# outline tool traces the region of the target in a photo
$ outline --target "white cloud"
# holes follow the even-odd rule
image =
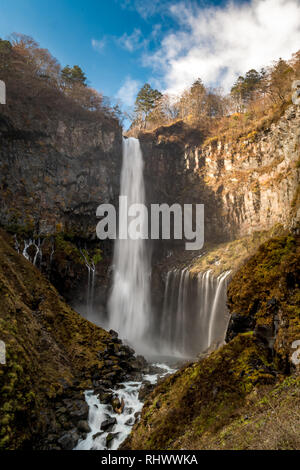
[[[193,82],[197,77],[201,77],[206,84],[211,86],[220,85],[227,91],[231,86],[236,77],[252,68],[258,69],[271,63],[280,57],[288,59],[300,46],[300,0],[253,0],[249,3],[240,4],[228,3],[222,7],[208,7],[204,8],[188,6],[187,2],[175,3],[170,7],[170,13],[178,24],[177,32],[170,32],[165,35],[158,50],[153,54],[144,55],[144,65],[152,66],[161,78],[166,90],[170,93],[178,93]]]
[[[141,30],[137,28],[135,28],[133,32],[129,36],[126,32],[120,37],[116,39],[119,45],[130,52],[132,52],[140,48],[146,46],[147,42],[143,37]]]
[[[98,52],[102,52],[105,46],[106,42],[105,38],[104,38],[101,40],[92,39],[91,41],[92,47]]]
[[[134,103],[141,84],[138,80],[135,80],[128,76],[126,78],[124,83],[119,90],[116,95],[116,98],[120,100],[125,106],[132,106]]]
[[[166,10],[168,5],[172,3],[172,0],[147,0],[149,1],[143,0],[121,0],[121,7],[136,11],[143,19],[147,19],[156,14],[160,14],[165,10]]]

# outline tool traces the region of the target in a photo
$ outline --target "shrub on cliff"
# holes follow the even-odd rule
[[[102,116],[110,117],[120,120],[121,116],[119,108],[110,106],[108,99],[104,98],[102,94],[87,86],[85,74],[77,64],[72,67],[67,66],[62,69],[56,58],[46,49],[41,48],[33,38],[25,35],[14,33],[9,41],[0,40],[0,78],[6,82],[8,102],[8,107],[17,99],[23,101],[27,99],[36,101],[36,109],[51,106],[83,114],[83,112],[96,112],[98,118]]]

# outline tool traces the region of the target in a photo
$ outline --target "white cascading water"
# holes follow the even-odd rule
[[[80,252],[85,262],[88,272],[87,294],[86,309],[86,314],[87,318],[90,318],[90,316],[93,312],[94,295],[95,285],[95,277],[96,267],[93,260],[90,263],[82,250],[80,248]]]
[[[111,405],[101,403],[96,395],[91,391],[86,391],[85,394],[86,401],[89,406],[89,411],[88,422],[91,430],[84,439],[78,442],[75,450],[104,450],[108,448],[107,439],[110,432],[101,432],[101,423],[109,417],[117,419],[112,431],[114,438],[108,447],[112,450],[116,450],[130,433],[133,425],[136,420],[136,413],[140,412],[143,406],[142,402],[139,398],[139,392],[142,385],[142,381],[139,382],[124,382],[120,388],[112,391],[119,400],[124,400],[124,408],[123,413],[119,414],[113,411]],[[161,373],[149,375],[147,374],[142,377],[143,381],[155,384],[160,378],[175,372],[175,370],[164,364],[154,364],[161,369]]]
[[[168,272],[166,282],[163,312],[160,328],[159,350],[163,353],[187,356],[194,356],[198,353],[205,350],[217,342],[221,343],[224,339],[229,317],[226,306],[226,293],[227,283],[230,271],[226,271],[215,278],[210,270],[200,273],[195,277],[191,276],[188,268],[181,270],[176,269]]]
[[[108,304],[109,322],[110,328],[116,330],[122,338],[127,340],[139,350],[143,343],[145,335],[149,325],[151,312],[150,303],[150,278],[151,268],[145,240],[141,239],[134,240],[117,238],[115,244],[113,265],[114,265],[112,289]],[[140,146],[139,140],[134,138],[125,138],[123,142],[123,161],[122,166],[120,196],[127,196],[127,203],[128,207],[135,203],[145,204],[145,192],[143,172],[143,158]],[[119,218],[119,234],[127,230],[127,213],[120,211]],[[140,233],[144,233],[145,224],[147,224],[147,220],[141,221]]]

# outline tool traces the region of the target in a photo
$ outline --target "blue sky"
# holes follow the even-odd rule
[[[43,47],[48,48],[53,55],[58,58],[61,64],[79,64],[85,71],[91,85],[108,96],[116,95],[126,77],[131,77],[141,83],[145,82],[151,75],[150,67],[142,67],[141,58],[144,47],[141,42],[146,38],[151,39],[147,46],[150,50],[156,46],[153,30],[156,15],[149,17],[141,14],[130,2],[113,0],[18,0],[1,0],[0,29],[0,34],[2,38],[9,36],[12,32],[18,32],[32,36]],[[133,52],[130,47],[130,37],[135,32],[136,44],[139,38],[141,43]],[[162,27],[168,29],[171,22],[169,17],[164,19],[161,15],[158,22]],[[129,38],[127,44],[125,33]]]
[[[287,58],[300,47],[300,0],[250,0],[232,2],[184,0],[84,0],[1,0],[0,13],[0,37],[7,38],[13,31],[29,35],[47,49],[64,65],[80,65],[88,76],[89,84],[107,96],[121,100],[125,108],[131,105],[140,86],[147,81],[158,88],[171,94],[179,93],[199,76],[210,86],[220,86],[227,91],[235,77],[253,67],[258,69],[280,57]]]

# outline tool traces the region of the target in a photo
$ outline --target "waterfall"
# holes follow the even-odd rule
[[[110,297],[108,302],[109,326],[119,332],[120,336],[130,342],[136,347],[140,347],[144,342],[146,332],[149,326],[150,318],[150,263],[145,240],[140,238],[134,240],[128,239],[122,239],[118,237],[115,243],[113,265],[113,282]],[[139,141],[134,138],[123,139],[123,161],[122,166],[120,195],[127,197],[127,206],[137,203],[145,204],[145,193],[143,173],[143,159]],[[127,211],[120,209],[119,220],[119,234],[127,232]],[[140,233],[142,233],[147,220],[141,222]]]
[[[192,277],[187,267],[181,270],[172,270],[167,273],[162,319],[160,325],[160,331],[159,348],[162,353],[169,354],[177,354],[185,356],[193,356],[199,352],[203,351],[217,342],[223,342],[229,318],[226,306],[226,292],[228,277],[231,271],[226,271],[217,277],[213,276],[212,271],[209,270]]]
[[[87,319],[93,311],[94,294],[95,282],[95,274],[96,268],[93,260],[89,262],[83,251],[80,248],[80,252],[84,259],[88,272],[87,294],[86,313]]]
[[[35,239],[24,240],[24,248],[22,253],[25,258],[29,261],[33,263],[34,266],[36,266],[37,260],[39,257],[39,262],[41,266],[42,260],[42,251],[40,237],[36,243]],[[35,250],[35,251],[34,255],[30,256],[28,252],[28,249],[33,246]],[[19,243],[16,247],[17,251],[19,251]]]

